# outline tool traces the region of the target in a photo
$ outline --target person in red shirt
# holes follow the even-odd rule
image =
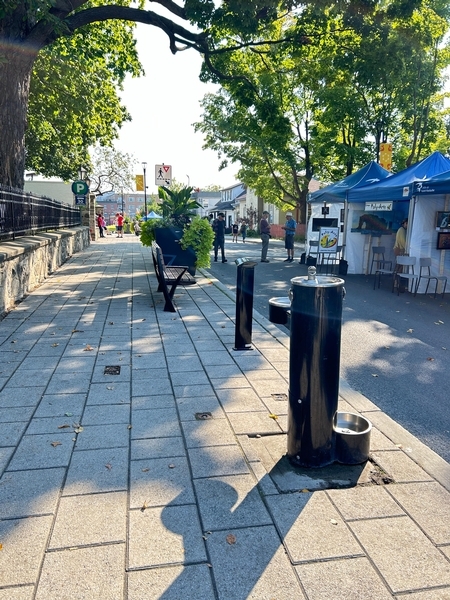
[[[123,238],[123,228],[124,218],[122,214],[120,213],[116,213],[117,231],[117,237],[122,238]]]

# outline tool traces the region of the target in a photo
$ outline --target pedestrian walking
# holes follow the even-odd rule
[[[245,241],[247,233],[247,227],[248,227],[246,223],[244,221],[241,226],[240,232],[241,234],[243,243],[245,243]]]
[[[116,213],[117,233],[117,237],[119,238],[123,238],[123,228],[124,218],[122,214],[120,213]]]
[[[237,243],[238,241],[239,226],[238,223],[235,222],[232,226],[232,241]]]
[[[102,239],[104,236],[104,228],[106,224],[101,214],[98,214],[97,217],[97,223],[99,230],[99,234]]]
[[[269,213],[268,211],[263,211],[261,220],[260,221],[260,234],[262,242],[261,257],[261,262],[268,263],[271,261],[267,260],[267,255],[269,244],[270,236]]]
[[[141,233],[141,229],[139,221],[136,219],[134,223],[134,229],[135,235],[139,237]]]
[[[296,229],[296,222],[293,218],[291,212],[286,212],[286,221],[285,225],[281,228],[285,230],[285,247],[287,251],[287,259],[283,262],[293,262],[294,258],[294,237]]]
[[[222,263],[226,263],[228,261],[225,257],[225,219],[224,221],[225,216],[224,213],[218,213],[218,217],[213,222],[212,226],[215,234],[214,245],[214,261],[217,262],[218,258],[218,253],[219,247],[221,251]]]

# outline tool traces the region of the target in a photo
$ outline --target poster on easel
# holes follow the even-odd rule
[[[339,227],[321,227],[319,233],[319,245],[318,247],[319,253],[336,253],[338,244],[339,232]]]

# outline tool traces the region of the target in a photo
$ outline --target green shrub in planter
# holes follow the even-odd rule
[[[183,249],[190,247],[193,249],[196,255],[196,268],[205,268],[210,266],[210,254],[214,238],[214,233],[207,219],[204,219],[197,215],[190,221],[192,222],[184,227],[183,234],[180,244]]]

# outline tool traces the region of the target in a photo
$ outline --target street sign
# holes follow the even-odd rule
[[[86,205],[86,196],[84,195],[76,195],[75,198],[75,205]]]
[[[89,188],[86,182],[81,180],[77,181],[73,182],[71,187],[73,194],[78,195],[85,195],[89,192]]]
[[[172,167],[169,165],[162,164],[160,165],[155,165],[155,185],[160,186],[170,186],[172,181]]]

